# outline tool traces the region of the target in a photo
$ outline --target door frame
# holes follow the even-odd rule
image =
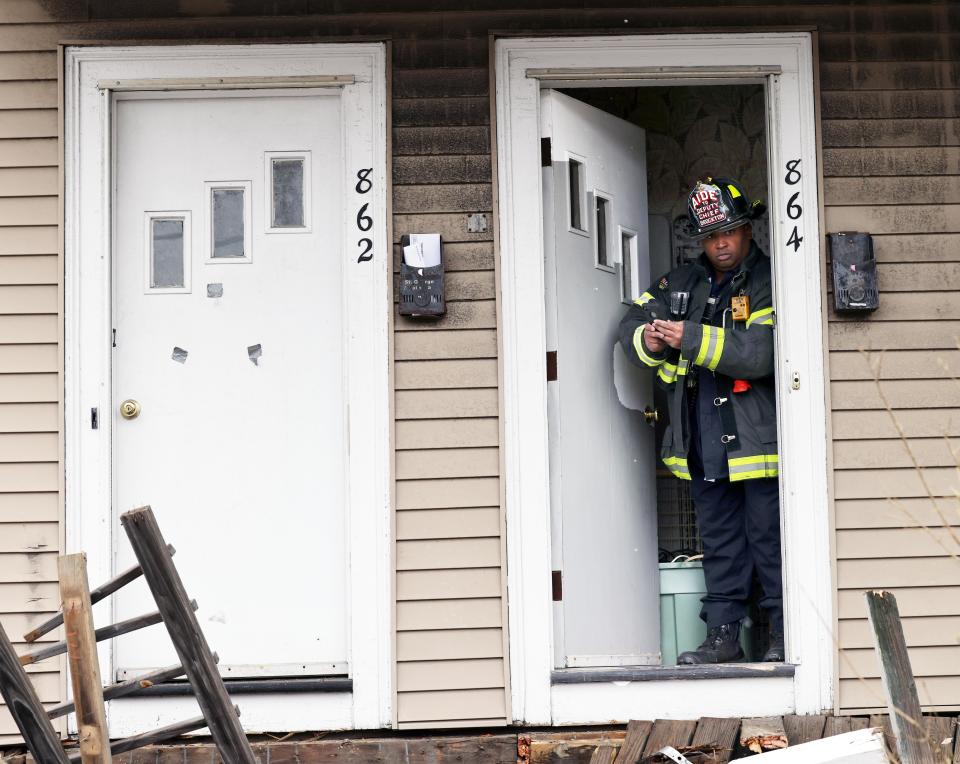
[[[508,536],[507,548],[512,705],[516,721],[532,724],[595,723],[634,718],[751,715],[819,712],[832,708],[834,687],[834,606],[831,554],[826,368],[821,276],[824,265],[821,234],[813,46],[810,32],[674,34],[499,39],[495,42],[496,124],[501,321],[504,490]],[[779,244],[773,251],[778,324],[790,330],[777,332],[777,382],[780,449],[786,466],[780,475],[788,661],[796,665],[794,676],[708,680],[623,682],[551,684],[553,644],[544,299],[543,230],[529,222],[543,220],[539,143],[541,87],[733,84],[763,82],[766,91],[772,241],[786,242],[795,224],[804,239],[798,252]],[[803,176],[797,184],[786,184],[784,162],[799,157]],[[805,214],[798,220],[787,218],[787,203],[797,190]]]
[[[346,501],[349,661],[353,693],[304,693],[290,699],[271,694],[242,697],[244,728],[253,731],[386,727],[392,724],[392,606],[390,524],[392,455],[390,349],[391,310],[387,135],[386,45],[370,43],[68,47],[63,50],[65,327],[66,551],[87,553],[90,581],[99,582],[110,577],[116,546],[124,541],[114,536],[111,445],[112,224],[113,94],[121,91],[310,88],[338,88],[342,107],[343,162],[348,171],[342,181],[343,242],[356,241],[355,215],[362,202],[370,202],[368,215],[377,221],[367,236],[374,240],[374,260],[359,263],[351,246],[344,244],[345,321],[349,454],[364,454],[348,460]],[[119,736],[177,714],[178,702],[168,698],[122,701],[111,704],[111,733]],[[358,195],[353,169],[371,168],[372,193]],[[109,645],[101,645],[100,658],[108,677],[115,667]],[[99,429],[91,427],[92,409],[99,411]]]

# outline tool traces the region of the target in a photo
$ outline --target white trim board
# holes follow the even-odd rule
[[[351,342],[346,363],[351,454],[364,454],[348,461],[348,491],[350,666],[354,689],[346,712],[341,694],[335,701],[322,695],[315,708],[307,695],[295,700],[254,701],[258,711],[241,719],[263,731],[387,727],[392,723],[390,498],[391,442],[389,370],[390,275],[391,249],[387,239],[386,56],[383,43],[344,44],[119,46],[66,48],[65,54],[65,171],[66,547],[69,552],[86,551],[90,578],[96,583],[110,577],[116,540],[111,511],[111,386],[110,363],[111,296],[111,221],[112,83],[120,90],[163,88],[172,81],[194,83],[202,80],[211,91],[224,82],[232,89],[244,86],[281,88],[326,85],[337,89],[342,103],[344,161],[347,168],[373,168],[371,193],[363,196],[377,225],[365,235],[373,239],[373,261],[357,263],[357,252],[347,245],[344,305],[350,306],[344,323]],[[147,698],[118,705],[116,735],[155,723],[156,714],[128,709],[160,701]],[[357,241],[354,220],[359,197],[349,174],[343,181],[344,242]],[[101,645],[101,662],[113,675],[110,647]],[[90,409],[100,409],[100,430],[90,429]]]
[[[509,583],[509,621],[513,716],[527,725],[636,719],[641,706],[662,717],[687,717],[714,707],[729,716],[739,707],[731,697],[749,692],[761,713],[816,713],[833,707],[833,601],[830,559],[826,417],[820,274],[823,266],[818,205],[816,135],[812,46],[809,33],[762,33],[506,39],[496,41],[497,162],[502,310],[502,398]],[[625,86],[687,84],[703,76],[705,66],[712,70],[704,83],[764,82],[768,105],[770,200],[776,304],[780,451],[784,467],[781,479],[786,624],[789,660],[797,665],[795,679],[715,680],[691,686],[689,682],[645,682],[626,695],[612,685],[551,688],[552,638],[548,440],[547,435],[543,250],[543,217],[539,155],[539,88],[552,86],[583,87],[598,84]],[[787,217],[787,203],[796,191],[805,214],[798,221]],[[801,180],[786,184],[786,162],[800,158]],[[795,223],[803,240],[798,251],[786,244]],[[591,695],[591,703],[578,704],[565,699]],[[631,698],[630,703],[617,703],[615,697]],[[790,682],[789,702],[782,687]],[[536,78],[548,72],[549,82]]]

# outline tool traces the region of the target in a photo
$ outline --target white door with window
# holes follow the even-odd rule
[[[651,373],[630,365],[618,343],[618,324],[630,302],[649,282],[646,187],[645,138],[643,129],[553,90],[544,90],[541,103],[542,135],[550,139],[551,166],[544,169],[546,330],[548,355],[548,397],[551,519],[555,610],[555,666],[560,667],[624,666],[660,663],[654,434],[643,413],[654,410]]]
[[[390,723],[389,402],[389,252],[386,234],[386,65],[382,44],[349,45],[187,46],[70,49],[66,55],[67,235],[67,547],[86,552],[93,585],[136,563],[119,518],[137,506],[152,506],[189,595],[197,600],[199,621],[225,677],[299,681],[296,694],[256,693],[240,697],[243,725],[251,731],[384,726]],[[178,661],[164,628],[158,625],[120,638],[101,651],[103,674],[125,679]],[[109,709],[112,735],[130,734],[191,715],[189,698],[148,697],[112,701]],[[97,608],[97,625],[156,610],[146,583],[138,580]],[[325,692],[317,679],[348,676],[337,692]]]
[[[342,200],[328,181],[343,173],[338,97],[330,93],[224,93],[211,94],[128,94],[116,101],[113,390],[115,511],[150,503],[165,534],[177,549],[176,562],[191,595],[200,602],[199,618],[226,676],[347,674],[346,559],[344,500],[345,409],[343,355],[341,227]],[[164,630],[148,629],[116,642],[116,667],[121,679],[177,661]],[[152,609],[149,591],[142,581],[117,595],[115,614],[124,619]],[[120,532],[116,565],[121,569],[136,563]]]

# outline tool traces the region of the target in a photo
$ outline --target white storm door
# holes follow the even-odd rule
[[[546,317],[547,351],[556,351],[557,380],[548,382],[551,505],[554,570],[561,570],[562,598],[555,606],[555,659],[557,667],[642,665],[659,663],[659,629],[654,432],[645,422],[642,411],[653,406],[651,374],[630,365],[619,346],[617,330],[628,300],[649,283],[644,130],[553,90],[542,93],[542,135],[551,138],[552,167],[544,171]]]
[[[347,674],[348,634],[345,492],[347,450],[341,229],[345,205],[338,192],[343,172],[340,100],[327,90],[118,95],[115,110],[113,427],[115,568],[135,565],[118,514],[146,503],[152,506],[167,540],[176,547],[175,561],[189,594],[199,602],[199,620],[226,676]],[[116,640],[115,667],[121,677],[177,662],[164,629],[156,627]],[[146,586],[139,581],[116,596],[115,617],[126,618],[155,609]],[[139,402],[141,414],[129,420],[119,415],[123,400]]]

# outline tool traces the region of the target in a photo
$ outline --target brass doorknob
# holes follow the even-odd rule
[[[646,407],[643,413],[643,415],[646,421],[650,426],[654,426],[659,420],[659,415],[657,410]]]
[[[129,420],[138,417],[141,412],[141,405],[135,400],[131,399],[127,399],[120,404],[120,413],[122,417]]]

